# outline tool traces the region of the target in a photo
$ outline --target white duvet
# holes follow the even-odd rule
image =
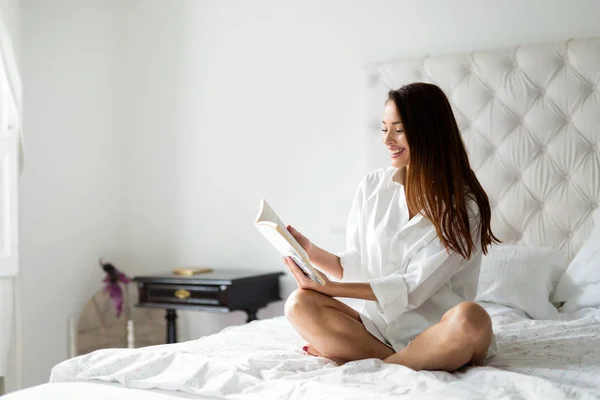
[[[392,399],[397,397],[427,399],[453,398],[462,399],[563,399],[600,398],[600,310],[589,309],[573,314],[561,314],[562,321],[532,321],[516,310],[491,304],[483,304],[493,318],[499,352],[482,367],[465,368],[455,373],[435,372],[416,372],[402,366],[386,364],[376,359],[358,361],[339,366],[325,359],[304,355],[300,348],[305,344],[284,318],[269,319],[227,329],[218,334],[183,343],[135,349],[113,349],[101,350],[63,362],[52,369],[51,382],[65,382],[97,380],[120,383],[126,387],[142,389],[151,388],[231,399]]]

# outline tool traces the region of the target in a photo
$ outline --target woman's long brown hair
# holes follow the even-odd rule
[[[471,232],[467,207],[468,198],[473,199],[479,208],[480,224],[478,231],[483,253],[487,254],[487,247],[498,240],[491,231],[491,210],[488,197],[470,166],[468,156],[450,104],[443,91],[435,85],[417,82],[389,92],[388,100],[395,104],[401,118],[410,151],[410,161],[405,180],[407,204],[411,214],[421,213],[433,223],[440,239],[446,248],[469,259],[476,248]]]

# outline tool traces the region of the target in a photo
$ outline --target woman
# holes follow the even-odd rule
[[[495,350],[491,320],[484,309],[472,301],[476,294],[481,256],[493,242],[499,242],[490,229],[491,210],[487,196],[470,167],[467,154],[448,100],[439,87],[430,84],[414,83],[389,93],[382,119],[383,142],[390,152],[391,166],[368,174],[359,184],[348,220],[346,252],[336,255],[319,248],[290,226],[289,230],[306,250],[313,265],[339,281],[328,280],[323,287],[308,279],[290,258],[283,258],[300,286],[288,299],[285,309],[286,315],[299,334],[310,343],[305,349],[308,353],[329,358],[339,363],[368,358],[377,358],[418,370],[455,370],[467,364],[481,365]],[[360,313],[333,297],[364,299]]]

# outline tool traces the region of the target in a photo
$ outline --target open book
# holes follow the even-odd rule
[[[259,212],[254,225],[279,252],[283,256],[287,256],[291,257],[303,272],[312,280],[324,286],[325,281],[319,271],[312,266],[306,252],[298,242],[287,229],[274,211],[263,198],[261,199]]]

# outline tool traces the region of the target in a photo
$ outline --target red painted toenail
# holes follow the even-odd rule
[[[307,352],[308,350],[308,346],[305,346],[301,349],[303,349],[303,351]]]

